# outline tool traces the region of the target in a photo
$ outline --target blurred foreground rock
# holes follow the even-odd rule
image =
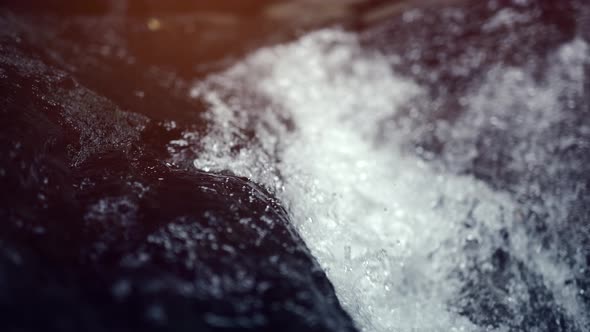
[[[186,128],[205,128],[198,104],[186,95],[187,77],[197,76],[202,68],[193,68],[195,63],[218,63],[212,60],[241,47],[226,48],[225,44],[234,42],[235,23],[230,16],[174,13],[155,18],[142,12],[141,6],[122,13],[102,4],[69,6],[55,0],[42,4],[25,1],[0,10],[0,252],[0,330],[5,331],[222,331],[237,330],[266,331],[354,331],[352,321],[340,306],[329,281],[287,219],[286,212],[268,193],[249,181],[229,175],[200,173],[189,166],[169,164],[166,145]],[[194,35],[194,46],[185,43]]]

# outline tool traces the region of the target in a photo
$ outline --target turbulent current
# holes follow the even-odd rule
[[[362,36],[336,29],[326,29],[309,34],[292,43],[261,49],[225,71],[196,83],[190,94],[207,102],[211,126],[205,135],[189,132],[170,145],[191,145],[195,153],[194,167],[205,171],[230,172],[263,185],[281,200],[297,229],[336,288],[338,298],[362,331],[537,331],[559,330],[586,331],[590,329],[586,254],[588,230],[584,212],[584,183],[578,181],[576,173],[589,168],[581,157],[566,152],[587,146],[590,126],[580,105],[587,88],[588,44],[581,38],[570,39],[548,50],[542,70],[526,64],[496,62],[483,67],[485,52],[476,50],[469,63],[450,64],[446,70],[475,79],[452,97],[433,96],[433,88],[446,84],[434,70],[427,76],[424,68],[410,67],[410,71],[397,70],[405,58],[396,52],[366,47]],[[492,17],[482,29],[492,30],[499,25],[515,24],[515,14],[505,12]],[[450,115],[439,110],[444,107],[451,108]],[[469,72],[471,64],[482,71]],[[454,107],[441,105],[452,99]],[[419,11],[404,18],[411,20]]]

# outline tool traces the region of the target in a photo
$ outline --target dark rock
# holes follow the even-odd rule
[[[355,331],[352,321],[339,304],[329,281],[289,222],[285,210],[267,192],[247,180],[229,175],[209,174],[167,163],[166,144],[185,128],[204,128],[205,122],[200,118],[199,105],[186,96],[186,83],[175,74],[133,54],[116,30],[101,45],[98,41],[112,21],[88,17],[58,17],[47,14],[37,16],[20,7],[16,12],[0,11],[0,317],[2,331],[161,331],[222,331],[237,330],[266,331]],[[123,23],[138,27],[131,18]],[[99,30],[90,34],[91,26]]]

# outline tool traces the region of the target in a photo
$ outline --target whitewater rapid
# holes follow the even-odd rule
[[[453,145],[440,158],[449,160],[447,169],[408,148],[408,138],[419,135],[415,125],[405,125],[415,106],[428,98],[423,87],[411,78],[397,74],[391,69],[395,56],[363,49],[356,35],[333,28],[309,34],[292,43],[261,49],[227,70],[197,83],[191,91],[192,97],[204,99],[209,108],[208,117],[212,124],[206,135],[186,131],[182,143],[191,145],[197,155],[193,166],[204,171],[231,172],[267,187],[286,206],[292,221],[334,285],[339,299],[362,331],[507,331],[510,326],[480,326],[464,314],[470,282],[498,269],[498,252],[506,252],[535,273],[552,296],[553,304],[579,330],[590,329],[586,306],[580,299],[581,289],[575,285],[563,286],[577,271],[547,250],[539,248],[535,237],[527,233],[524,227],[523,207],[516,191],[495,188],[460,170],[485,151],[479,151],[472,140],[490,125],[501,128],[521,138],[522,145],[511,148],[515,154],[531,153],[529,157],[545,164],[552,156],[529,149],[560,116],[556,110],[564,88],[564,75],[569,75],[567,89],[585,84],[581,66],[588,60],[588,46],[582,40],[575,40],[555,50],[554,84],[538,84],[525,68],[499,67],[483,75],[482,84],[461,99],[466,111],[448,132]],[[529,302],[528,281],[524,278],[506,278],[506,289],[499,301],[516,313]],[[517,115],[509,111],[514,103],[525,104],[527,112]],[[565,197],[547,198],[559,207]],[[518,169],[526,166],[518,163],[510,166]],[[549,216],[558,222],[565,216]]]

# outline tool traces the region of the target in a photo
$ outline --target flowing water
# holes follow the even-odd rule
[[[423,68],[407,66],[407,55],[366,46],[362,35],[329,28],[306,35],[292,43],[260,49],[232,67],[196,83],[190,94],[206,102],[211,125],[206,135],[187,131],[176,144],[189,144],[195,156],[194,167],[206,171],[235,173],[265,186],[282,201],[296,227],[334,285],[339,299],[363,331],[583,331],[590,330],[588,272],[587,163],[583,157],[589,143],[590,128],[583,102],[588,93],[587,75],[590,47],[584,39],[577,37],[557,44],[546,51],[546,66],[501,62],[482,68],[482,57],[491,49],[475,49],[469,60],[447,70],[472,79],[468,88],[452,92],[457,110],[440,116],[440,97],[433,97],[432,90],[447,83],[438,75],[426,75]],[[529,16],[505,10],[480,25],[483,32],[526,22]],[[423,14],[418,10],[404,16],[408,21]],[[187,158],[173,153],[172,159]]]

